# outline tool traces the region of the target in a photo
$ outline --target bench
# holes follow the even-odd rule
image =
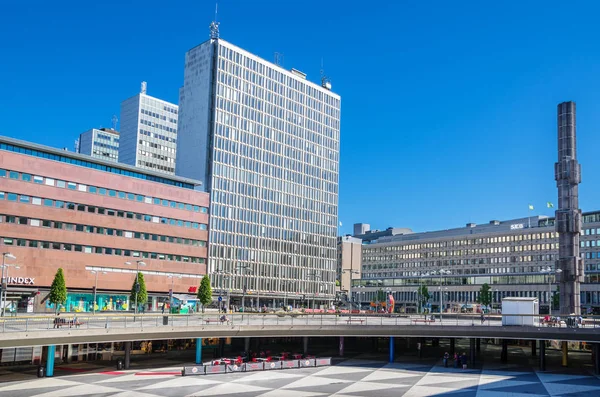
[[[359,323],[361,324],[366,320],[362,319],[353,319],[351,318],[346,320],[347,324],[355,323]]]
[[[219,324],[227,323],[228,325],[230,324],[230,320],[229,319],[225,320],[217,319],[204,319],[204,320],[206,324],[215,323],[221,323]]]
[[[435,322],[435,320],[433,319],[413,319],[412,322],[416,324],[417,323],[425,323],[427,324]]]

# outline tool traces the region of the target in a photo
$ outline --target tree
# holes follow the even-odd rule
[[[422,310],[425,304],[429,301],[430,297],[430,295],[428,289],[426,285],[421,285],[417,291],[417,297],[421,310]]]
[[[205,275],[202,279],[200,285],[198,289],[197,296],[199,300],[202,305],[202,312],[204,313],[205,306],[212,302],[212,291],[209,276]]]
[[[49,300],[51,303],[56,305],[56,312],[58,312],[60,305],[64,305],[67,299],[67,290],[63,270],[62,268],[58,268],[57,272],[51,285],[49,296]]]
[[[139,289],[137,291],[137,302],[138,306],[141,304],[146,304],[148,300],[148,296],[144,278],[143,274],[141,272],[137,272],[137,277],[132,286],[130,298],[130,302],[132,302],[135,306],[136,298],[136,280],[139,285]]]
[[[488,307],[491,305],[492,301],[492,296],[491,287],[486,283],[484,283],[481,287],[479,291],[479,296],[477,300],[477,302],[483,306]]]

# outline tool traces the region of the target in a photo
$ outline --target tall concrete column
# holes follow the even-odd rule
[[[342,357],[344,356],[344,336],[340,336],[339,339],[339,356]]]
[[[476,351],[478,354],[481,350],[481,338],[477,338],[476,341]]]
[[[202,338],[196,338],[196,352],[195,363],[197,364],[201,364],[202,362]]]
[[[580,234],[582,227],[582,216],[578,201],[578,186],[581,181],[581,167],[577,160],[576,141],[576,107],[574,102],[564,102],[558,105],[558,160],[555,164],[555,178],[558,190],[558,207],[555,214],[555,229],[559,234],[559,246],[558,259],[556,263],[556,278],[559,284],[560,300],[560,315],[580,315],[580,283],[584,281],[583,261],[580,256]]]
[[[545,355],[546,341],[544,340],[540,340],[539,343],[539,367],[540,371],[545,371],[546,369],[546,359]]]
[[[47,347],[47,356],[48,354],[46,365],[46,376],[48,377],[52,377],[54,372],[55,354],[56,345],[52,345]]]
[[[535,357],[536,355],[536,346],[537,342],[536,340],[532,340],[531,343],[531,353],[532,357]]]
[[[306,337],[303,337],[303,353],[306,354],[307,354],[308,350],[308,337],[304,336]]]
[[[125,356],[124,365],[124,369],[129,369],[130,365],[131,346],[131,342],[125,342],[124,344]]]
[[[507,362],[507,341],[506,339],[502,339],[502,344],[501,357],[501,361],[503,362]]]
[[[568,343],[567,341],[563,341],[562,343],[561,341],[562,357],[562,361],[561,363],[563,367],[567,367],[568,365]]]
[[[455,352],[455,338],[450,338],[450,352],[449,354],[453,356]]]
[[[471,367],[474,367],[475,363],[476,349],[476,342],[475,338],[471,338],[470,341],[470,363]]]
[[[390,337],[389,344],[389,362],[392,363],[394,362],[395,356],[395,339],[394,337]]]
[[[250,348],[250,338],[248,337],[245,338],[244,348],[246,353],[249,354]]]

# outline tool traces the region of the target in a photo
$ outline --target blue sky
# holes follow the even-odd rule
[[[221,37],[270,61],[276,52],[284,53],[284,67],[300,69],[317,82],[322,57],[334,90],[342,96],[340,211],[343,233],[350,233],[352,222],[369,222],[374,228],[409,227],[416,231],[457,227],[468,223],[528,216],[527,204],[535,205],[535,214],[551,214],[544,204],[557,198],[552,164],[556,161],[556,104],[569,99],[578,104],[579,160],[583,167],[580,201],[583,211],[599,210],[600,138],[600,24],[596,23],[600,5],[593,2],[535,1],[520,2],[442,1],[386,1],[380,2],[334,1],[226,0],[218,2]],[[175,102],[183,78],[184,51],[207,39],[215,3],[211,1],[56,1],[5,1],[0,18],[0,134],[54,146],[71,148],[78,134],[92,127],[110,127],[112,114],[118,114],[121,101],[137,93],[142,79],[148,82],[148,94]]]

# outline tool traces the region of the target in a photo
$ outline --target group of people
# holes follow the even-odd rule
[[[453,357],[454,363],[454,368],[458,368],[461,367],[464,369],[468,368],[467,367],[467,357],[465,353],[464,352],[460,355],[456,354],[455,352]],[[444,367],[448,367],[448,362],[450,358],[449,352],[445,352],[443,359]]]

